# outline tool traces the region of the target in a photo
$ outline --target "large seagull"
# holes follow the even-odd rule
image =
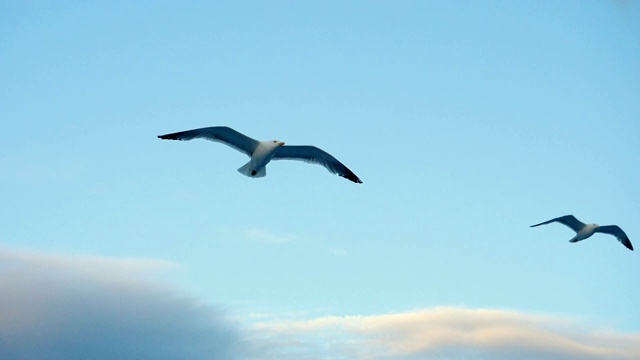
[[[202,128],[157,136],[161,139],[186,141],[200,138],[223,143],[247,155],[251,158],[249,162],[237,170],[248,177],[266,177],[266,165],[272,160],[299,160],[321,165],[331,172],[356,183],[363,183],[355,174],[333,156],[319,148],[312,146],[290,146],[279,140],[263,141],[258,141],[228,127],[224,126]]]
[[[532,227],[548,224],[554,222],[558,222],[567,226],[577,233],[570,241],[572,243],[580,241],[590,237],[597,232],[613,235],[618,239],[618,241],[630,250],[634,249],[628,237],[621,228],[616,225],[599,226],[598,224],[585,224],[578,220],[572,215],[567,215],[556,218],[531,226]]]

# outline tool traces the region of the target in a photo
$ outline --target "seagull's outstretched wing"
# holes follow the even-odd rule
[[[330,154],[314,146],[291,146],[285,145],[277,149],[273,157],[273,160],[282,160],[284,159],[305,161],[310,163],[319,164],[323,166],[333,173],[352,181],[356,183],[362,183],[362,181],[349,169]]]
[[[614,235],[618,240],[621,243],[630,250],[633,250],[633,247],[629,239],[622,229],[615,225],[608,225],[606,226],[601,226],[595,229],[595,232],[605,233],[607,234]]]
[[[209,140],[223,143],[236,149],[250,156],[252,155],[258,145],[258,141],[225,126],[221,126],[219,127],[212,127],[202,128],[163,135],[158,135],[159,138],[167,140],[180,140],[185,141],[197,138],[203,138]]]
[[[534,225],[530,227],[534,227],[547,224],[554,222],[558,222],[563,224],[569,227],[576,232],[580,231],[586,225],[578,220],[572,215],[567,215],[560,217],[556,218]]]

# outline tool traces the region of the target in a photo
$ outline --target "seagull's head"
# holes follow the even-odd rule
[[[273,143],[277,145],[278,146],[284,146],[285,144],[286,143],[278,140],[273,140]]]

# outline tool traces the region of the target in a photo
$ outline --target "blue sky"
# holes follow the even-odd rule
[[[219,352],[203,349],[222,358],[266,358],[408,358],[507,357],[514,348],[535,358],[543,354],[564,358],[631,358],[639,356],[640,314],[633,309],[640,300],[635,274],[640,273],[640,259],[611,238],[601,234],[577,244],[567,243],[573,232],[559,223],[531,229],[529,225],[570,213],[586,223],[619,224],[639,248],[640,158],[640,5],[637,1],[561,2],[286,2],[16,2],[0,2],[0,116],[6,132],[0,144],[0,257],[6,261],[0,272],[12,291],[25,297],[44,296],[33,283],[61,281],[45,296],[66,299],[58,306],[96,301],[96,292],[73,291],[99,285],[104,298],[118,298],[131,287],[139,290],[128,303],[101,309],[112,318],[125,320],[140,299],[182,298],[167,311],[160,304],[140,319],[139,335],[185,318],[194,320],[176,327],[188,334],[213,312],[209,337],[227,345]],[[205,141],[171,142],[158,140],[158,134],[225,124],[254,138],[320,146],[346,164],[365,182],[357,186],[318,167],[294,161],[269,163],[266,178],[248,179],[236,171],[247,158],[229,147]],[[414,334],[409,344],[368,331],[396,324],[403,331],[446,327],[485,330],[506,322],[522,329],[521,338],[500,337],[489,346],[476,336]],[[543,353],[530,330],[573,341]],[[65,327],[77,327],[78,344],[90,319],[69,312]],[[30,312],[20,297],[6,298],[0,300],[21,314]],[[9,311],[0,309],[0,330],[14,329]],[[24,355],[27,350],[4,341],[0,353]],[[143,323],[165,313],[172,314],[165,323]],[[55,348],[60,358],[73,358],[70,348]],[[379,345],[349,348],[358,339]],[[117,326],[98,322],[104,333]],[[47,341],[33,340],[48,354]],[[174,349],[199,346],[177,342]],[[113,270],[132,265],[131,273]],[[193,359],[208,358],[194,350]],[[166,352],[166,359],[185,357]],[[472,340],[451,344],[452,338]]]

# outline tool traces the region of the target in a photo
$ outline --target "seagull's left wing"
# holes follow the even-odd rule
[[[285,145],[277,149],[273,157],[273,160],[281,160],[285,159],[294,160],[298,160],[321,165],[328,169],[331,172],[352,181],[356,183],[362,183],[362,181],[350,170],[338,160],[328,153],[314,146],[291,146]]]
[[[608,234],[613,235],[626,247],[631,250],[633,250],[633,247],[629,239],[622,229],[615,225],[609,225],[605,226],[601,226],[595,229],[595,232],[599,232]]]

